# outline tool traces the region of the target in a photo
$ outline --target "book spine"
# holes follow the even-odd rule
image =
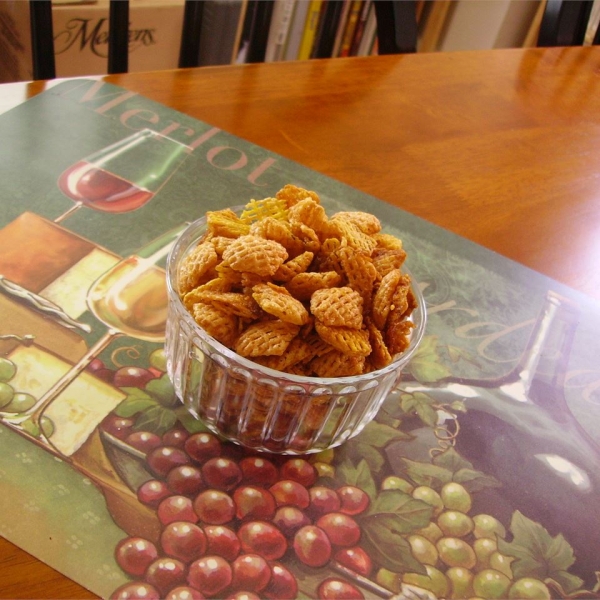
[[[371,4],[363,33],[357,52],[357,56],[368,56],[370,53],[373,46],[377,31],[377,24],[374,6]]]
[[[310,0],[305,27],[298,55],[298,59],[301,60],[309,59],[311,52],[317,28],[323,0]]]
[[[241,2],[240,13],[238,21],[236,30],[236,34],[234,44],[232,50],[231,58],[230,63],[235,63],[240,47],[246,14],[248,5],[248,0],[242,0]]]
[[[272,0],[256,0],[256,9],[250,33],[250,37],[246,59],[246,63],[255,63],[264,62],[270,26],[274,4]]]
[[[344,7],[344,3],[337,0],[333,0],[328,2],[319,23],[319,28],[316,37],[311,56],[313,58],[326,58],[331,57],[337,29],[340,18]]]
[[[306,23],[308,8],[310,4],[307,0],[296,0],[294,13],[286,46],[284,58],[286,60],[296,60],[298,57],[302,36]]]
[[[348,21],[345,30],[339,54],[340,57],[345,57],[349,56],[354,33],[359,16],[362,4],[362,0],[353,0],[348,17]]]
[[[230,64],[234,46],[236,42],[237,26],[242,4],[241,0],[205,0],[200,36],[200,43],[198,61],[199,66]]]
[[[340,49],[346,24],[347,24],[348,15],[352,4],[352,0],[343,0],[343,7],[341,16],[339,21],[334,44],[331,56],[336,58],[339,54]]]
[[[359,18],[357,22],[350,50],[350,56],[357,56],[359,46],[363,36],[366,23],[370,10],[372,0],[365,0],[363,4]]]
[[[294,8],[295,0],[275,0],[265,56],[265,62],[277,61],[282,59]]]

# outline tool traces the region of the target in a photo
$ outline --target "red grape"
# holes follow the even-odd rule
[[[110,597],[110,600],[161,600],[161,596],[158,590],[146,582],[141,581],[127,582],[115,590]]]
[[[241,547],[239,539],[234,531],[230,528],[219,525],[206,525],[204,529],[207,541],[207,553],[220,556],[231,562],[238,556]]]
[[[133,419],[119,417],[114,414],[110,414],[102,421],[101,425],[102,429],[108,433],[121,440],[124,440],[131,431],[135,422]]]
[[[317,594],[320,600],[364,600],[364,596],[360,590],[351,584],[341,580],[331,578],[323,581],[319,586]]]
[[[258,554],[267,560],[275,560],[281,558],[285,553],[287,549],[287,541],[279,529],[272,524],[261,521],[252,521],[242,525],[238,531],[238,536],[242,548],[245,552]]]
[[[180,448],[168,446],[159,446],[148,453],[146,457],[146,461],[154,474],[161,477],[166,477],[170,470],[177,466],[187,464],[191,464],[188,455]]]
[[[171,493],[165,482],[155,479],[151,479],[142,484],[137,491],[137,496],[141,503],[156,509],[162,500],[171,495]]]
[[[232,580],[232,569],[228,562],[220,556],[206,556],[191,563],[188,573],[188,581],[191,586],[205,594],[211,596],[216,595],[230,585]]]
[[[145,574],[145,579],[163,594],[185,582],[186,574],[186,568],[183,562],[169,557],[160,557],[150,564]]]
[[[95,372],[101,369],[105,369],[106,367],[105,363],[100,359],[99,358],[95,358],[87,365],[86,370],[90,372]]]
[[[325,532],[317,526],[311,525],[307,525],[298,530],[294,537],[293,548],[298,559],[307,566],[316,567],[324,566],[331,559],[331,544]]]
[[[173,493],[190,496],[194,496],[199,493],[203,486],[203,479],[199,468],[191,465],[180,465],[170,470],[166,479],[166,483]]]
[[[298,507],[292,506],[283,506],[278,509],[273,518],[273,523],[278,527],[285,537],[289,538],[293,536],[297,530],[303,526],[311,523],[310,519]]]
[[[115,386],[120,388],[127,387],[136,387],[142,389],[150,380],[155,378],[153,374],[146,369],[140,367],[130,366],[126,366],[118,369],[115,373],[113,383]]]
[[[338,546],[352,546],[356,545],[360,538],[361,532],[360,528],[353,518],[342,513],[330,513],[319,518],[315,525],[324,530],[332,544]]]
[[[126,574],[136,576],[143,575],[146,570],[151,563],[158,558],[158,552],[156,546],[150,541],[140,537],[130,537],[119,542],[115,551],[115,558],[117,563]]]
[[[298,591],[298,585],[295,576],[285,567],[279,563],[272,563],[271,568],[271,579],[269,583],[262,593],[268,600],[280,600],[284,598],[289,599],[296,598]]]
[[[302,509],[307,508],[310,503],[310,498],[308,490],[298,482],[290,480],[282,480],[277,482],[268,489],[273,495],[278,506],[292,505]]]
[[[157,511],[158,518],[163,525],[167,525],[176,521],[182,521],[194,523],[198,522],[198,515],[195,513],[191,499],[185,496],[179,495],[174,495],[166,498],[160,502]]]
[[[202,522],[213,525],[220,525],[230,522],[235,517],[235,507],[233,499],[224,491],[212,489],[203,491],[194,499],[193,504],[194,509],[197,515]]]
[[[173,589],[166,595],[165,600],[205,600],[205,596],[200,592],[192,587],[184,586],[180,586]]]
[[[115,371],[107,368],[103,368],[97,370],[92,373],[97,378],[107,383],[112,384],[114,381]]]
[[[184,429],[180,427],[175,427],[164,433],[162,437],[162,441],[163,445],[167,446],[171,446],[180,448],[184,448],[186,440],[189,438],[189,433]]]
[[[202,463],[211,458],[220,456],[222,450],[221,443],[215,435],[208,433],[195,433],[185,440],[184,447],[189,456],[195,461]]]
[[[341,502],[340,512],[353,516],[364,512],[369,505],[370,501],[369,497],[365,491],[355,486],[348,485],[338,488],[337,493]]]
[[[125,438],[126,443],[140,451],[146,453],[160,446],[162,442],[160,437],[154,433],[143,431],[134,431]]]
[[[180,560],[186,563],[201,557],[205,553],[207,544],[205,535],[202,529],[195,524],[187,522],[174,522],[167,525],[163,530],[161,534],[160,540],[163,551],[169,556]]]
[[[241,471],[237,464],[231,459],[224,457],[215,457],[204,463],[202,467],[202,474],[207,485],[214,488],[225,491],[233,489],[241,481],[242,475]]]
[[[306,487],[312,486],[315,482],[317,478],[317,472],[314,466],[306,460],[301,458],[296,458],[285,461],[280,469],[280,475],[281,479],[289,479],[297,482]]]
[[[271,575],[271,570],[264,558],[255,554],[246,554],[237,557],[232,564],[232,570],[233,574],[232,581],[232,588],[239,590],[244,590],[258,592],[265,588],[269,582]]]
[[[261,600],[259,596],[253,592],[242,591],[238,591],[226,597],[226,600]]]
[[[260,457],[245,457],[238,463],[242,473],[242,481],[251,484],[257,485],[270,486],[278,480],[278,471],[275,465],[270,460]]]
[[[275,514],[275,501],[271,493],[267,489],[251,486],[240,486],[234,491],[233,498],[236,508],[236,515],[238,519],[269,519]]]
[[[369,576],[372,570],[372,563],[371,559],[365,551],[359,546],[348,548],[342,548],[337,551],[334,556],[334,559],[344,566],[361,575],[367,577]]]
[[[309,489],[310,503],[309,512],[313,518],[317,518],[328,513],[335,512],[339,510],[341,503],[336,491],[324,486],[316,486]]]

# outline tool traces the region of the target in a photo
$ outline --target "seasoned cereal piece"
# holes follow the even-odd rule
[[[274,273],[273,278],[275,281],[282,282],[289,282],[294,276],[307,270],[313,260],[314,254],[307,251],[286,262]]]
[[[207,223],[207,231],[214,236],[222,236],[231,238],[235,238],[247,234],[249,230],[249,225],[241,221],[234,211],[230,209],[225,209],[218,211],[209,211],[206,213]]]
[[[393,294],[391,306],[391,312],[399,318],[406,318],[406,312],[409,307],[409,301],[408,296],[410,292],[410,287],[411,281],[409,275],[401,275]]]
[[[319,197],[314,191],[309,191],[303,188],[298,187],[292,184],[286,184],[276,195],[277,198],[285,200],[288,207],[291,207],[303,199],[310,198],[317,203],[321,203]]]
[[[274,241],[265,239],[251,235],[244,235],[235,240],[223,253],[223,264],[230,267],[236,271],[253,273],[263,277],[272,276],[286,259],[288,256],[287,252],[282,245]]]
[[[255,320],[264,314],[254,299],[250,296],[239,293],[207,291],[202,291],[195,294],[196,301],[206,304],[210,304],[244,319]]]
[[[192,313],[197,324],[205,330],[211,336],[224,345],[231,348],[235,342],[238,335],[238,318],[230,312],[213,305],[200,302],[193,304]]]
[[[290,208],[288,216],[289,220],[292,225],[298,225],[302,224],[312,229],[321,239],[325,239],[325,234],[327,230],[328,218],[323,207],[310,198],[308,198],[300,201]]]
[[[281,319],[282,321],[292,323],[296,325],[303,325],[308,322],[309,318],[308,312],[302,303],[291,295],[287,289],[269,282],[265,284],[259,284],[253,287],[252,295],[257,304],[266,312]]]
[[[181,264],[179,272],[179,293],[183,295],[201,284],[205,283],[207,274],[217,265],[219,258],[214,248],[210,242],[204,242],[196,247],[186,258]]]
[[[376,249],[373,254],[373,262],[380,276],[383,277],[392,270],[400,268],[404,262],[406,257],[406,253],[403,249],[397,250],[378,250]]]
[[[281,244],[287,250],[290,257],[294,257],[304,252],[304,242],[292,233],[292,228],[289,222],[276,219],[272,217],[267,217],[252,224],[250,228],[250,234],[254,235],[275,241]]]
[[[401,279],[402,275],[399,270],[392,270],[383,277],[373,298],[371,313],[373,322],[380,330],[384,329],[389,312],[392,306],[394,293]]]
[[[339,351],[335,350],[322,356],[314,358],[310,363],[310,369],[319,377],[327,378],[352,376],[362,374],[365,360],[365,356],[350,356]]]
[[[235,351],[242,356],[246,357],[269,356],[281,356],[285,351],[294,337],[296,337],[299,330],[299,326],[279,320],[268,320],[251,324],[246,330],[241,333],[235,345]]]
[[[373,237],[377,244],[377,248],[380,248],[392,250],[403,250],[403,244],[401,240],[395,236],[390,234],[380,232],[373,235]]]
[[[369,313],[370,309],[373,291],[375,282],[378,278],[378,273],[370,257],[348,246],[340,249],[337,253],[340,257],[340,261],[345,273],[350,287],[362,295],[364,311]]]
[[[324,341],[345,354],[361,356],[368,356],[372,350],[369,341],[369,335],[367,329],[362,329],[358,330],[347,327],[331,327],[323,324],[317,320],[315,324],[316,331]]]
[[[287,215],[287,202],[283,199],[269,197],[261,200],[251,200],[244,208],[239,219],[246,223],[253,223],[266,218],[274,218],[280,220],[286,219]]]
[[[214,236],[210,241],[215,249],[218,256],[221,257],[224,251],[232,242],[234,238],[232,238],[221,236]]]
[[[375,215],[360,211],[343,211],[334,214],[331,218],[332,220],[341,219],[354,223],[364,234],[371,235],[378,233],[381,229],[381,223]]]
[[[230,289],[238,286],[241,284],[242,276],[243,274],[238,271],[233,270],[230,266],[226,265],[222,262],[215,267],[215,274],[218,279],[221,280],[231,287]]]
[[[281,371],[287,371],[291,368],[307,362],[315,356],[313,347],[305,341],[296,336],[291,342],[285,351],[281,356],[256,357],[255,361],[270,368]]]
[[[333,288],[342,281],[342,277],[333,270],[328,272],[307,272],[298,274],[291,280],[285,286],[294,297],[302,301],[308,301],[316,290],[326,288]]]
[[[391,355],[395,355],[405,351],[409,345],[410,341],[409,336],[414,325],[412,322],[402,318],[391,318],[386,326],[384,333],[384,337],[386,345]]]
[[[333,237],[341,240],[345,238],[348,246],[370,257],[372,252],[375,248],[377,243],[373,237],[362,232],[360,228],[352,222],[341,218],[337,219],[331,219],[328,223],[327,232],[329,237]]]
[[[371,322],[367,322],[367,326],[369,333],[369,339],[372,349],[372,351],[369,357],[370,362],[375,369],[383,368],[392,362],[392,357],[385,343],[381,330]]]
[[[229,292],[231,288],[230,284],[223,279],[215,278],[197,287],[183,295],[182,299],[184,304],[189,311],[191,311],[194,304],[200,302],[199,295],[205,292]]]
[[[313,229],[303,224],[293,223],[291,226],[293,235],[297,237],[302,242],[304,251],[309,251],[316,253],[319,251],[321,244],[319,237]]]
[[[363,321],[363,300],[361,295],[351,288],[347,287],[324,289],[315,291],[311,298],[310,305],[311,312],[319,321],[328,326],[344,326],[356,329],[361,329]]]

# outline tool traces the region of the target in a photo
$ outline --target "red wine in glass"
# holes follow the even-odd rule
[[[136,210],[150,201],[153,197],[179,168],[192,149],[188,146],[168,137],[148,129],[144,129],[135,133],[80,160],[66,169],[59,177],[58,186],[61,191],[75,202],[74,206],[56,219],[55,222],[60,222],[82,206],[109,213],[120,213]]]

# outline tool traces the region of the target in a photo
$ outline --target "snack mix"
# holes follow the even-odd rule
[[[375,216],[364,212],[339,212],[328,218],[316,192],[286,184],[273,198],[249,201],[239,216],[230,209],[207,212],[207,232],[180,265],[178,294],[200,327],[218,341],[238,354],[266,367],[296,375],[331,378],[361,375],[384,367],[408,347],[412,323],[408,318],[416,306],[409,276],[399,271],[406,257],[400,239],[381,232],[381,224]]]

